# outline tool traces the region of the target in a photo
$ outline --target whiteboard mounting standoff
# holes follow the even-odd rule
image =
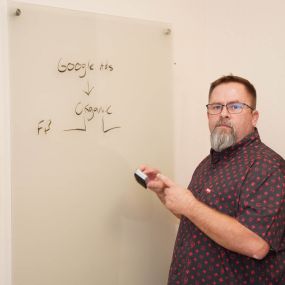
[[[172,29],[168,28],[164,30],[164,34],[166,35],[170,35],[172,31],[170,30]]]
[[[15,14],[16,16],[20,16],[22,13],[21,9],[17,8]]]

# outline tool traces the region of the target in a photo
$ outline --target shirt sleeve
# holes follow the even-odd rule
[[[237,220],[245,226],[268,242],[272,250],[277,251],[284,249],[285,209],[284,195],[285,189],[285,177],[284,164],[276,166],[271,164],[264,160],[255,161],[249,169],[242,185],[241,185],[239,209],[237,215]]]

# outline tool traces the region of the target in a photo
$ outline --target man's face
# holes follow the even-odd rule
[[[208,114],[208,119],[209,127],[211,134],[211,138],[212,148],[216,144],[221,145],[216,150],[220,151],[238,142],[253,131],[258,119],[258,112],[246,107],[238,114],[232,114],[227,111],[226,107],[224,107],[221,113],[216,115]],[[226,105],[224,104],[235,102],[244,103],[252,107],[251,97],[247,90],[242,84],[234,82],[230,82],[219,85],[214,88],[210,97],[209,104],[217,103]]]

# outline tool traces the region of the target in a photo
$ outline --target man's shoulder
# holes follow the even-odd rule
[[[257,148],[255,150],[255,156],[254,163],[261,163],[265,164],[270,168],[279,168],[283,170],[281,171],[285,171],[285,161],[283,157],[271,148],[262,142],[261,142]]]
[[[196,170],[197,170],[204,166],[208,164],[210,164],[211,160],[211,156],[210,154],[208,155],[200,162],[196,168]]]
[[[211,154],[208,154],[199,164],[199,165],[203,164],[208,163],[211,161]]]
[[[279,154],[271,148],[262,142],[261,141],[260,149],[260,153],[264,158],[268,159],[272,159],[274,161],[279,161],[284,163],[284,158]]]

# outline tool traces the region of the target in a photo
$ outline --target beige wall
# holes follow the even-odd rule
[[[174,42],[175,74],[175,102],[174,106],[176,131],[175,141],[176,177],[177,182],[183,185],[187,184],[196,165],[207,153],[209,149],[209,143],[205,107],[209,83],[221,75],[232,73],[247,77],[255,84],[258,92],[258,108],[261,113],[259,127],[262,140],[285,157],[285,137],[283,124],[284,120],[283,116],[285,103],[285,88],[283,82],[285,78],[285,35],[284,31],[285,23],[284,13],[285,5],[284,0],[215,0],[143,0],[80,0],[35,0],[26,2],[35,3],[68,8],[93,11],[100,13],[154,20],[170,22],[173,26]],[[2,138],[9,133],[7,122],[1,113],[1,158],[8,148],[7,141],[3,142]],[[1,204],[9,208],[9,192],[7,185],[2,183],[0,188],[3,198]],[[3,60],[5,26],[1,26],[1,59]],[[7,217],[0,220],[2,227],[9,219],[9,209],[4,214],[1,208],[2,217]],[[3,103],[7,105],[5,98],[6,91],[5,87],[1,86],[1,108]],[[1,83],[5,81],[5,63],[0,69]],[[5,171],[2,163],[0,176],[7,180],[10,175]],[[3,245],[10,243],[2,238],[1,243],[3,249]],[[1,261],[5,254],[1,250]],[[4,162],[8,163],[8,159],[4,157]],[[1,0],[5,7],[6,0]]]

